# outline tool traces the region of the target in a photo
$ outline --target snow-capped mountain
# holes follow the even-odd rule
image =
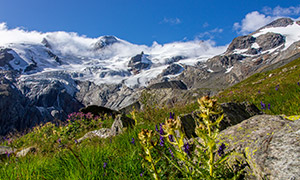
[[[72,33],[60,32],[43,33],[35,32],[28,32],[18,29],[9,30],[2,25],[0,29],[0,103],[1,125],[0,134],[4,134],[14,129],[20,130],[34,125],[43,121],[50,121],[54,118],[65,119],[68,113],[78,111],[81,107],[94,104],[117,109],[127,106],[137,101],[141,92],[145,87],[154,88],[172,87],[177,88],[183,87],[188,89],[207,88],[214,92],[236,83],[254,73],[279,62],[283,64],[300,56],[300,23],[288,18],[281,18],[246,36],[237,37],[227,46],[217,47],[210,41],[202,41],[198,40],[186,42],[176,42],[162,45],[154,42],[152,46],[136,45],[113,36],[102,36],[98,38],[89,38]]]

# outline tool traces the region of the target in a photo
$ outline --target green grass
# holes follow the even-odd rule
[[[300,114],[300,85],[297,83],[300,83],[300,59],[297,59],[282,67],[268,72],[258,73],[235,85],[218,94],[216,97],[220,102],[231,102],[229,101],[239,102],[248,101],[253,103],[260,109],[264,112],[268,114],[280,114],[291,115]],[[261,103],[265,104],[266,109],[262,109]],[[267,107],[270,105],[270,108]]]

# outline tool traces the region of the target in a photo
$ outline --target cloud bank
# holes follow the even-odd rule
[[[299,16],[300,14],[300,6],[295,7],[291,6],[292,7],[285,8],[278,6],[274,8],[266,7],[263,8],[262,12],[254,11],[249,13],[243,18],[241,22],[238,22],[234,23],[233,28],[238,34],[247,34],[252,32],[264,26],[278,18],[292,16]]]
[[[93,45],[102,38],[89,38],[85,36],[81,36],[76,33],[60,31],[56,32],[48,32],[44,33],[36,31],[29,31],[19,28],[9,29],[5,23],[0,23],[0,46],[5,47],[9,46],[14,47],[14,44],[41,44],[45,37],[51,46],[53,51],[62,55],[67,56],[69,55],[81,57],[109,59],[113,57],[118,58],[131,57],[144,51],[144,53],[149,54],[154,58],[163,59],[172,56],[180,55],[193,58],[204,55],[207,56],[211,56],[216,55],[225,51],[226,46],[215,47],[215,42],[211,40],[203,41],[196,38],[195,40],[182,42],[175,42],[164,44],[159,44],[154,42],[152,46],[138,45],[130,43],[124,40],[118,39],[121,43],[116,43],[112,46],[110,46],[99,51],[93,51]],[[209,33],[219,33],[224,30],[217,28],[210,31]],[[173,23],[178,23],[181,21],[175,19]]]

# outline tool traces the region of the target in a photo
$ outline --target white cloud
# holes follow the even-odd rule
[[[284,17],[295,16],[300,15],[300,6],[292,6],[287,8],[283,8],[283,7],[278,6],[274,8],[269,7],[265,7],[263,8],[261,13],[257,11],[254,11],[247,14],[244,19],[240,22],[235,22],[232,28],[240,34],[247,34],[256,30],[279,18]]]
[[[166,18],[166,17],[160,22],[162,23],[174,25],[180,24],[181,22],[181,20],[180,19],[176,17],[177,18]]]
[[[6,23],[2,22],[1,24],[0,22],[0,31],[7,30],[7,26]]]
[[[91,51],[93,44],[99,40],[98,38],[89,38],[85,36],[81,36],[73,32],[66,32],[62,31],[41,33],[36,31],[27,31],[20,28],[9,29],[6,25],[6,23],[0,23],[0,46],[7,46],[14,43],[20,43],[41,44],[41,43],[45,37],[51,45],[54,51],[62,54],[63,55],[67,55],[71,54],[83,57],[93,57],[97,59],[101,57],[104,59],[113,57],[117,59],[127,57],[131,57],[143,51],[147,54],[151,54],[154,59],[163,59],[178,55],[194,58],[203,55],[212,56],[223,52],[226,48],[225,46],[219,47],[215,47],[215,42],[210,40],[204,41],[197,39],[191,41],[175,42],[164,44],[159,44],[154,42],[152,46],[140,45],[132,44],[126,41],[120,39],[121,42],[97,52]],[[224,29],[216,28],[211,30],[210,29],[208,36],[211,37],[215,34],[223,32]]]
[[[215,35],[223,32],[223,29],[220,28],[216,28],[199,34],[198,33],[197,38],[198,38],[202,39],[208,37],[206,38],[212,39],[216,36]]]
[[[241,34],[246,34],[254,31],[267,24],[276,19],[276,17],[267,16],[258,12],[259,11],[254,11],[252,12],[247,14],[241,23],[236,22],[233,26],[234,30]]]
[[[264,7],[262,11],[264,11],[262,12],[268,15],[277,16],[286,16],[299,15],[300,13],[300,6],[295,6],[297,7],[292,6],[287,8],[283,8],[283,7],[278,6],[273,9],[269,7]]]

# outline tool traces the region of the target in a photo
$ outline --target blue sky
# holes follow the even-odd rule
[[[220,0],[83,0],[10,0],[0,0],[1,5],[0,16],[0,23],[4,21],[9,29],[20,27],[26,30],[43,32],[62,31],[73,32],[93,38],[104,35],[114,35],[131,43],[151,45],[155,41],[162,44],[177,41],[187,41],[196,39],[211,40],[215,41],[217,45],[224,45],[230,43],[233,38],[239,35],[246,34],[279,17],[285,17],[300,18],[300,2],[295,0],[284,0],[280,1],[270,0],[232,0],[228,1]]]

